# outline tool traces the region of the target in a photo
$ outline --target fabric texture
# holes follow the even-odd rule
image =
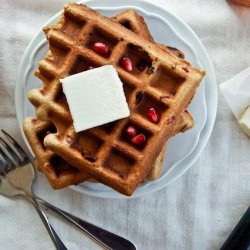
[[[76,192],[70,189],[53,192],[44,178],[39,177],[35,187],[36,194],[69,212],[122,235],[133,241],[141,249],[173,250],[178,249],[190,250],[211,249],[219,249],[239,219],[250,204],[250,139],[239,128],[223,97],[219,94],[218,112],[214,130],[207,146],[193,167],[183,176],[169,186],[153,194],[141,198],[128,200],[113,200],[93,198]],[[204,44],[211,58],[215,68],[218,83],[223,82],[250,65],[250,55],[249,51],[250,37],[250,9],[233,5],[223,0],[191,0],[187,1],[173,0],[155,0],[154,2],[178,15],[193,28]],[[31,39],[48,19],[61,9],[67,1],[25,0],[1,0],[0,12],[0,127],[10,132],[20,143],[22,141],[15,117],[14,96],[17,68],[26,47]],[[32,249],[55,249],[42,223],[31,204],[21,199],[11,200],[0,196],[0,250]],[[49,215],[52,224],[69,249],[102,249],[82,233],[53,216]]]

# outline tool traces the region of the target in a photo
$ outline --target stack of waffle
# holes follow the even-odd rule
[[[166,143],[169,138],[179,132],[184,132],[193,127],[194,122],[192,116],[186,109],[204,75],[204,71],[195,68],[184,59],[184,54],[178,49],[155,43],[142,17],[132,10],[125,11],[112,18],[104,17],[84,5],[72,3],[65,5],[64,11],[59,20],[55,25],[45,27],[44,31],[49,42],[49,50],[39,65],[35,73],[43,82],[42,88],[31,90],[29,94],[29,99],[36,109],[36,117],[29,117],[24,120],[24,130],[36,158],[36,167],[46,175],[53,188],[58,189],[78,184],[84,181],[94,181],[102,183],[126,195],[131,195],[139,184],[146,179],[154,180],[160,176],[161,170],[166,148]],[[123,84],[125,94],[131,115],[127,118],[78,133],[75,132],[66,99],[62,91],[60,80],[64,77],[107,64],[112,64],[116,69]],[[132,144],[126,135],[125,129],[132,126],[145,135],[147,141],[142,145]],[[93,50],[93,44],[99,41],[109,46],[111,52],[107,55],[100,55]],[[160,121],[156,123],[149,121],[145,114],[150,107],[156,108],[160,114]],[[129,57],[135,66],[130,72],[126,71],[121,65],[121,60],[124,56]]]

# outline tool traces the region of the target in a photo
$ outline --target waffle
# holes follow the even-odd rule
[[[137,186],[143,181],[150,171],[153,164],[167,139],[171,136],[182,113],[194,95],[195,91],[204,75],[204,71],[192,67],[190,63],[177,57],[170,52],[164,50],[107,18],[102,16],[85,6],[71,3],[66,5],[62,16],[57,24],[45,28],[44,30],[49,41],[50,50],[44,59],[39,64],[36,74],[44,83],[43,88],[31,91],[29,95],[30,100],[36,108],[37,117],[42,120],[51,120],[57,128],[57,133],[47,135],[44,141],[46,147],[62,157],[77,168],[84,170],[98,181],[103,183],[126,195],[131,195]],[[65,98],[62,93],[59,79],[78,72],[90,65],[101,66],[111,63],[116,69],[124,84],[125,91],[131,113],[130,117],[111,124],[105,125],[76,134],[73,127],[71,118]],[[131,123],[147,136],[147,142],[141,147],[136,147],[128,142],[124,136],[124,130]],[[143,69],[136,69],[130,73],[121,68],[119,62],[124,55],[130,56],[137,63],[144,65]],[[98,39],[109,45],[112,53],[107,57],[100,56],[91,49],[92,43]],[[161,120],[159,124],[153,124],[145,118],[144,111],[152,105],[161,111]]]
[[[144,18],[135,11],[131,9],[123,11],[114,17],[112,19],[125,27],[130,30],[144,38],[146,40],[153,42],[155,42],[144,20]],[[176,129],[174,132],[173,136],[179,132],[184,132],[189,129],[193,127],[193,119],[191,114],[187,110],[180,116],[182,116]],[[147,178],[150,180],[154,180],[160,177],[161,174],[162,164],[166,150],[166,144],[162,150],[160,154],[156,160],[150,173]],[[176,48],[168,46],[162,44],[158,44],[158,46],[165,50],[171,51],[173,53],[178,57],[184,59],[185,57],[184,53]]]
[[[242,5],[250,7],[250,2],[247,0],[229,0],[229,2],[236,4]]]
[[[35,165],[38,170],[43,172],[46,176],[49,182],[54,189],[61,189],[71,185],[76,185],[84,181],[96,181],[84,172],[86,171],[81,171],[67,163],[65,160],[51,151],[45,148],[44,143],[44,137],[50,133],[55,133],[56,129],[52,122],[48,121],[42,121],[35,118],[29,117],[25,118],[23,126],[24,127],[24,131],[35,156]],[[166,149],[166,145],[165,145],[156,160],[149,175],[148,174],[147,179],[152,180],[159,178],[161,171],[165,153]],[[176,133],[185,131],[193,125],[193,121],[191,116],[186,113],[186,118],[183,114],[185,121],[179,122],[176,131]]]
[[[49,150],[45,148],[44,144],[44,140],[45,136],[51,133],[55,133],[56,129],[54,125],[49,121],[42,121],[35,118],[29,117],[25,118],[23,126],[25,134],[28,140],[33,152],[35,155],[35,165],[37,169],[45,174],[49,182],[54,189],[61,189],[71,185],[76,185],[84,181],[88,181],[95,182],[95,180],[88,175],[87,175],[85,171],[80,170],[67,163],[63,158]],[[166,145],[165,145],[156,160],[149,175],[148,174],[147,179],[152,180],[159,178],[166,149]],[[189,124],[187,127],[183,127],[184,123],[178,123],[179,125],[175,133],[182,132],[192,125],[193,121],[188,114],[185,121],[189,120]]]
[[[35,165],[38,170],[43,172],[46,176],[49,182],[54,189],[61,189],[66,187],[70,185],[76,185],[84,181],[95,181],[83,171],[81,171],[67,163],[65,160],[51,151],[45,148],[44,143],[44,137],[50,133],[55,133],[56,129],[52,122],[48,121],[42,121],[35,118],[29,117],[24,119],[24,123],[23,125],[25,134],[28,140],[33,152],[35,155]],[[166,145],[165,145],[156,160],[149,175],[148,174],[147,179],[152,180],[159,178],[166,149]],[[178,123],[179,126],[177,126],[176,133],[185,131],[192,126],[193,122],[192,118],[189,114],[184,115],[186,122],[183,121]]]
[[[181,118],[179,122],[177,123],[176,127],[173,132],[172,136],[174,136],[178,133],[182,132],[182,133],[193,127],[194,121],[190,113],[187,112],[189,111],[184,111],[184,112],[181,116]],[[161,174],[162,167],[162,163],[164,159],[165,151],[166,153],[167,144],[165,144],[162,150],[156,160],[148,176],[147,177],[148,180],[155,180],[159,178]]]
[[[44,138],[49,131],[49,133],[57,131],[56,129],[50,121],[40,121],[36,118],[26,118],[24,121],[24,129],[25,133],[35,155],[37,169],[43,172],[47,177],[53,188],[58,189],[63,188],[69,185],[74,185],[86,180],[89,181],[95,181],[92,179],[88,179],[88,177],[84,171],[78,171],[77,176],[76,175],[77,169],[71,166],[65,164],[64,160],[59,156],[44,148],[43,142]],[[147,40],[154,41],[142,17],[132,10],[126,10],[114,17],[114,20],[138,34]],[[147,179],[154,180],[160,177],[163,162],[166,149],[166,144],[157,158]],[[182,116],[175,133],[184,132],[193,126],[193,120],[191,115],[186,111]],[[184,58],[184,54],[176,49],[172,50],[178,56]],[[65,165],[67,166],[66,171],[65,170]],[[56,161],[52,159],[57,159]],[[68,171],[72,169],[73,171]]]
[[[131,9],[123,11],[114,17],[112,19],[125,27],[130,30],[139,35],[146,40],[150,41],[151,42],[155,42],[145,22],[144,18],[135,11]],[[162,44],[158,44],[158,47],[162,48],[163,50],[167,50],[172,52],[173,53],[178,57],[184,59],[185,57],[184,53],[178,49],[174,47],[168,46]]]
[[[38,170],[42,171],[46,176],[49,182],[54,189],[60,189],[73,184],[77,184],[82,182],[88,179],[89,177],[87,174],[74,167],[69,164],[62,158],[51,151],[45,148],[43,144],[44,138],[47,134],[56,132],[56,129],[50,121],[42,121],[35,118],[25,118],[24,123],[24,131],[32,149],[36,157],[35,160],[35,164]]]

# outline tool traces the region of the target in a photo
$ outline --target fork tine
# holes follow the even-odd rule
[[[2,141],[0,141],[1,142],[0,145],[0,151],[1,159],[3,163],[3,164],[2,168],[3,166],[2,173],[7,172],[12,169],[15,165],[15,163],[12,158],[8,153],[7,151],[6,153],[6,148],[4,151],[4,148],[2,144]]]
[[[2,175],[3,177],[4,173],[4,170],[6,166],[6,161],[4,159],[0,153],[0,179]]]
[[[0,145],[2,150],[5,155],[13,161],[14,161],[15,164],[18,164],[21,160],[18,156],[14,151],[2,137],[0,137]]]
[[[15,150],[16,152],[17,150],[16,154],[17,153],[23,158],[20,160],[24,161],[23,160],[28,158],[27,154],[26,153],[16,140],[14,140],[14,138],[8,134],[5,130],[1,129],[1,130],[7,139],[10,144],[12,145]]]

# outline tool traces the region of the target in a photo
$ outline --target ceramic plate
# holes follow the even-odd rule
[[[195,66],[205,69],[207,73],[198,90],[189,108],[195,120],[195,124],[194,128],[187,132],[176,136],[169,141],[161,177],[157,180],[152,182],[148,181],[140,185],[132,197],[136,197],[147,194],[160,189],[168,185],[187,171],[199,156],[206,144],[212,131],[215,119],[217,106],[217,89],[215,76],[212,64],[202,43],[189,26],[176,16],[165,9],[159,7],[148,2],[133,0],[129,1],[115,0],[117,1],[107,0],[92,0],[83,2],[106,16],[113,16],[122,11],[128,9],[133,9],[143,15],[155,41],[178,48],[184,52],[187,59],[192,62]],[[48,44],[41,29],[30,43],[27,48],[20,64],[16,88],[16,110],[19,126],[24,139],[30,150],[30,148],[23,132],[22,123],[25,116],[34,116],[34,109],[27,99],[27,94],[30,89],[40,87],[42,83],[32,75],[37,66],[37,62],[42,59],[46,52]],[[73,189],[86,194],[98,197],[107,198],[126,198],[126,197],[101,184],[85,182],[77,186],[72,186]],[[47,24],[55,22],[60,13],[58,13],[47,22]]]

